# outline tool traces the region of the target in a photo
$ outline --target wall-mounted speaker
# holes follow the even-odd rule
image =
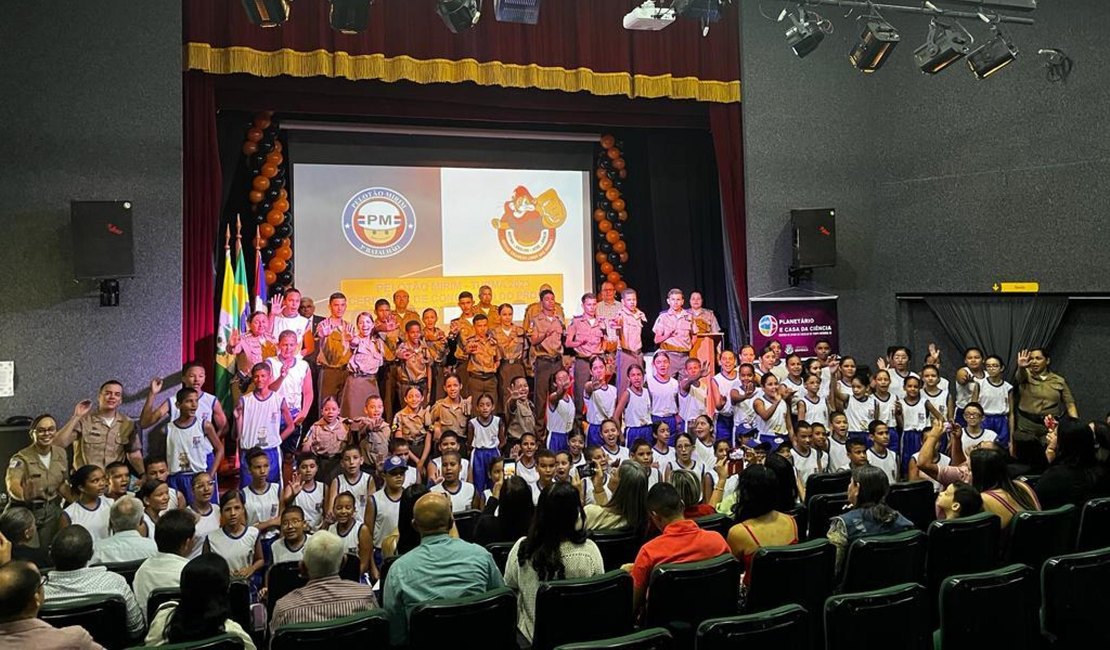
[[[791,210],[791,217],[793,232],[793,269],[801,269],[836,266],[836,246],[835,209],[829,208]]]
[[[132,277],[134,272],[133,229],[132,206],[131,201],[71,201],[71,228],[73,239],[74,278],[82,280]]]

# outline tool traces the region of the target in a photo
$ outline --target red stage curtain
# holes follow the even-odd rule
[[[723,225],[729,240],[733,277],[742,330],[747,331],[748,288],[746,281],[746,225],[742,142],[741,111],[740,104],[710,105],[709,116],[717,163],[722,204]]]
[[[623,30],[621,19],[634,3],[605,0],[544,2],[537,26],[496,22],[490,2],[476,27],[458,35],[449,32],[434,12],[432,1],[390,0],[374,3],[367,31],[351,36],[332,30],[328,22],[329,3],[321,1],[292,3],[291,19],[281,27],[266,29],[250,25],[240,3],[230,0],[187,0],[184,4],[185,68],[220,74],[245,73],[256,76],[335,77],[350,79],[410,80],[419,83],[461,83],[639,97],[665,97],[716,102],[737,102],[740,98],[739,65],[739,22],[731,6],[704,38],[698,23],[682,19],[659,33]]]
[[[214,264],[221,196],[221,177],[216,125],[216,107],[213,77],[202,73],[186,72],[184,76],[183,147],[183,248],[182,287],[183,310],[182,331],[182,361],[197,359],[208,368],[206,390],[212,391],[215,376],[212,367],[215,351],[215,269]]]

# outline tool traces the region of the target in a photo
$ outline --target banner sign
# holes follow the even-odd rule
[[[795,352],[803,357],[813,356],[816,343],[821,340],[827,340],[835,353],[838,349],[837,295],[818,295],[814,296],[768,296],[751,298],[750,304],[752,344],[758,352],[773,339],[781,343],[784,356]]]

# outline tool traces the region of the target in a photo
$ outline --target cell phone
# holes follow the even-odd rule
[[[743,448],[738,448],[729,452],[729,460],[743,460],[745,452]]]
[[[1057,421],[1055,417],[1051,414],[1044,417],[1044,424],[1047,429],[1055,429],[1057,426]]]
[[[596,469],[591,462],[587,464],[578,466],[577,470],[579,477],[583,479],[593,477],[596,473]]]
[[[516,475],[517,466],[517,462],[512,460],[507,460],[503,462],[503,473],[504,479],[510,478]]]

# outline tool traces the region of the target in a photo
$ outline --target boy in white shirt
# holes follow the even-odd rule
[[[475,497],[475,489],[473,484],[461,479],[460,475],[461,469],[461,455],[456,451],[445,451],[441,457],[442,481],[431,488],[431,492],[438,492],[446,494],[452,503],[452,512],[456,513],[477,507],[477,501]]]
[[[898,481],[898,466],[897,455],[888,449],[890,438],[888,424],[878,420],[872,420],[868,426],[868,435],[871,445],[867,452],[867,459],[870,464],[884,470],[887,474],[891,484]]]

